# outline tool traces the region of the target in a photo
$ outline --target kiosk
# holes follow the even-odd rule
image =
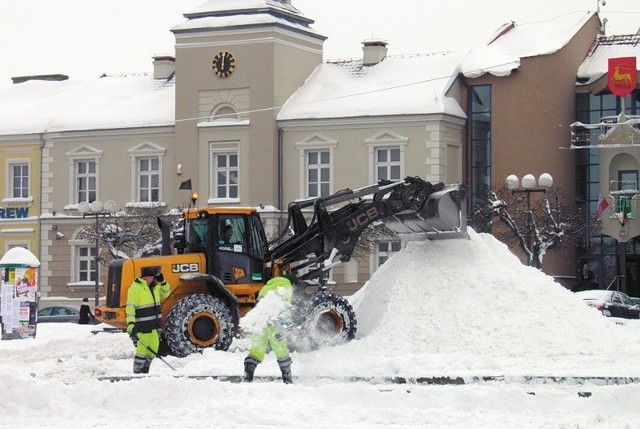
[[[11,339],[35,338],[37,321],[37,307],[39,272],[40,262],[29,250],[21,247],[15,247],[6,252],[0,260],[0,269],[2,273],[2,282],[0,288],[0,331],[2,340]]]

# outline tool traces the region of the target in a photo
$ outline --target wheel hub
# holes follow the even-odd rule
[[[190,320],[188,328],[189,336],[193,342],[195,344],[201,347],[210,347],[216,342],[220,334],[220,321],[210,313],[204,312],[198,312]]]
[[[325,310],[317,315],[314,326],[318,336],[328,340],[338,337],[342,332],[344,328],[344,323],[339,313],[333,310]]]

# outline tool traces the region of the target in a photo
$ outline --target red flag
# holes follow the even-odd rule
[[[600,218],[605,209],[610,206],[606,198],[602,197],[600,197],[597,208],[596,207],[595,216],[596,220],[600,220]]]
[[[612,93],[618,96],[626,96],[636,89],[637,80],[636,57],[623,57],[619,58],[608,58],[608,86]]]

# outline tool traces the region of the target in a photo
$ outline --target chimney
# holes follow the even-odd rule
[[[13,84],[17,84],[25,82],[32,80],[57,81],[63,81],[69,78],[67,75],[59,74],[51,74],[47,75],[30,75],[14,77],[11,77]]]
[[[175,72],[175,57],[168,55],[159,55],[153,57],[154,73],[154,79],[169,79]]]
[[[387,51],[387,42],[382,40],[375,39],[375,40],[362,41],[363,47],[363,65],[368,66],[377,64],[382,61],[386,57]]]

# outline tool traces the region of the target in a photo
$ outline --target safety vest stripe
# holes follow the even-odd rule
[[[144,304],[138,305],[137,308],[140,309],[154,308],[154,307],[158,306],[157,303],[153,302],[155,303]]]

